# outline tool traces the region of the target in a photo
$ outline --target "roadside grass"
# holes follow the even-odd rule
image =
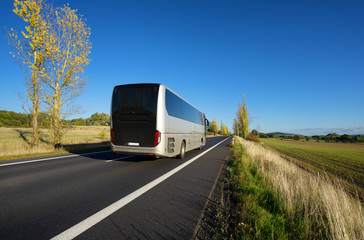
[[[219,210],[217,212],[217,226],[221,227],[214,230],[216,239],[299,239],[304,238],[302,234],[305,232],[305,226],[299,222],[293,221],[285,214],[284,205],[281,198],[270,188],[264,176],[260,173],[254,160],[247,156],[242,147],[238,142],[230,149],[230,154],[233,160],[230,167],[227,168],[230,176],[229,193],[225,201],[221,198]],[[223,206],[232,200],[234,207],[229,213],[224,213]]]
[[[79,126],[81,127],[66,128],[63,138],[63,148],[55,151],[50,142],[50,134],[48,129],[40,129],[40,146],[36,149],[31,147],[32,137],[32,130],[29,128],[0,128],[0,160],[8,160],[12,159],[46,155],[53,154],[60,154],[72,152],[78,152],[100,150],[109,148],[110,144],[108,141],[110,138],[110,134],[109,127],[105,126]]]
[[[208,138],[220,136],[225,136],[220,134],[219,133],[215,134],[211,132],[207,132],[206,134],[206,138]]]
[[[351,197],[341,188],[336,185],[328,178],[322,177],[318,178],[313,174],[291,162],[279,156],[279,154],[256,143],[236,137],[236,144],[230,148],[230,165],[227,169],[229,173],[229,181],[228,186],[221,194],[221,200],[216,204],[215,225],[211,231],[214,235],[213,239],[364,239],[364,212],[360,201]]]
[[[343,185],[347,192],[364,200],[364,144],[346,143],[332,143],[310,142],[284,141],[275,139],[261,139],[264,143],[268,147],[279,152],[285,157],[308,170],[321,173],[321,174],[329,177],[339,185]]]
[[[282,239],[364,239],[364,214],[361,202],[351,197],[339,186],[333,184],[331,180],[325,176],[318,178],[313,174],[299,167],[295,164],[281,157],[276,153],[260,145],[237,137],[244,149],[240,162],[233,165],[232,172],[237,176],[235,182],[239,183],[237,199],[241,204],[241,220],[244,225],[244,234],[238,238],[271,239],[275,238]],[[262,185],[262,189],[257,188]]]

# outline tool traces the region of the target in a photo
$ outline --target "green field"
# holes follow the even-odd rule
[[[293,141],[288,141],[269,138],[271,139],[261,139],[265,145],[277,151],[305,168],[325,174],[331,177],[334,176],[342,179],[345,186],[350,192],[355,194],[357,190],[359,195],[364,193],[364,144],[342,143],[305,142]]]
[[[24,157],[24,155],[55,152],[50,140],[51,138],[49,129],[40,129],[40,138],[41,142],[39,148],[35,149],[31,147],[32,137],[32,129],[28,128],[10,128],[0,127],[0,160],[8,159],[17,156]],[[97,143],[102,143],[110,140],[110,127],[104,126],[78,126],[76,127],[68,128],[63,131],[65,131],[63,136],[62,143],[65,147],[60,151],[66,151],[70,149],[93,147],[97,147]]]

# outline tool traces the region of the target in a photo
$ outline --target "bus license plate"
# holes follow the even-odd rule
[[[128,146],[139,146],[139,143],[132,142],[128,142]]]

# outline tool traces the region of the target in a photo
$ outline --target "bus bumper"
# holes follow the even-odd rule
[[[133,155],[141,155],[146,156],[150,155],[161,156],[163,155],[157,147],[139,147],[127,146],[123,146],[115,145],[111,143],[111,148],[113,152],[122,154]]]

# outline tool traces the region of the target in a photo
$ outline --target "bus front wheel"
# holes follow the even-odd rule
[[[178,156],[179,159],[183,159],[185,157],[186,145],[184,141],[182,141],[180,153]]]

